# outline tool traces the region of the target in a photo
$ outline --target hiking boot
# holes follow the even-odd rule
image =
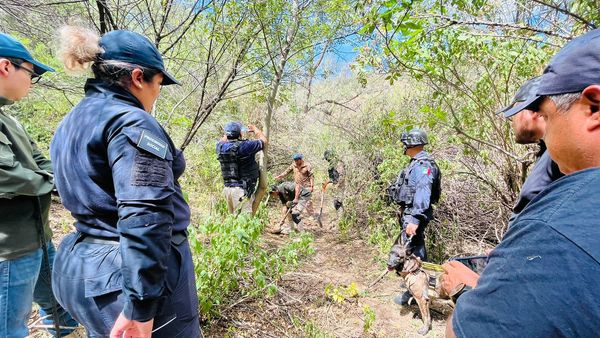
[[[394,298],[393,300],[396,304],[401,306],[405,306],[409,305],[409,302],[412,297],[411,293],[409,291],[405,291],[404,293],[395,297]]]

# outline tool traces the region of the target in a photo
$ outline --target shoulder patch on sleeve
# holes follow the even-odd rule
[[[140,153],[135,155],[134,165],[131,178],[131,185],[136,186],[147,186],[164,187],[168,186],[168,170],[170,169],[166,161],[163,161],[153,156],[146,154]]]
[[[168,144],[164,141],[150,132],[146,130],[142,130],[137,145],[138,147],[155,155],[163,159],[167,156]]]

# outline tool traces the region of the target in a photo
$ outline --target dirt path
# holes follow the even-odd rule
[[[273,297],[242,302],[224,313],[222,320],[210,324],[204,331],[206,337],[415,337],[422,337],[416,333],[422,324],[416,304],[404,309],[394,304],[392,298],[401,292],[400,279],[391,272],[386,277],[367,291],[367,287],[383,272],[382,260],[386,257],[378,257],[378,252],[373,246],[358,238],[342,239],[336,229],[330,229],[326,213],[323,220],[326,227],[322,228],[310,221],[305,230],[313,233],[315,254],[306,259],[296,270],[284,274],[278,284],[278,293]],[[432,307],[433,327],[426,337],[442,337],[449,308],[435,300]],[[53,227],[55,231],[55,243],[59,243],[63,236],[70,231],[70,217],[64,209],[54,205]],[[275,235],[265,231],[265,245],[272,247],[282,246],[288,237]],[[50,336],[42,330],[33,330],[30,337],[40,338]],[[347,290],[352,283],[356,287]],[[38,317],[34,312],[32,320]],[[333,294],[339,296],[334,300]]]
[[[279,294],[270,299],[257,300],[251,303],[243,304],[227,315],[220,328],[213,326],[205,331],[207,337],[220,337],[227,335],[234,337],[422,337],[415,332],[422,326],[417,305],[404,308],[394,304],[392,298],[401,292],[399,277],[390,273],[380,282],[367,291],[367,288],[384,270],[377,252],[371,245],[358,238],[341,241],[338,231],[320,228],[314,224],[306,228],[316,236],[313,245],[316,252],[297,269],[284,275],[278,283]],[[433,327],[426,337],[443,337],[446,318],[450,310],[447,304],[435,302],[432,307]],[[275,235],[267,234],[265,239],[269,245],[280,245],[285,239]],[[336,291],[339,297],[337,301],[331,297]],[[348,291],[348,286],[354,283],[357,287]]]

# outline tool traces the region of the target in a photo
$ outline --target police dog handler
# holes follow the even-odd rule
[[[90,64],[95,79],[88,79],[85,85],[85,96],[62,121],[51,143],[51,155],[55,172],[56,185],[64,205],[76,220],[76,232],[65,237],[58,250],[53,273],[53,287],[58,300],[86,329],[89,337],[201,337],[194,271],[186,230],[190,221],[190,210],[184,199],[178,180],[186,168],[183,153],[177,149],[163,127],[149,113],[159,95],[161,86],[179,84],[166,70],[160,52],[147,38],[134,32],[121,30],[109,32],[101,38],[89,31],[75,27],[64,27],[61,31],[61,56],[67,70],[78,70]]]

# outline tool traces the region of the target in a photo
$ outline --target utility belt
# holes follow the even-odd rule
[[[97,244],[110,245],[119,245],[119,239],[117,238],[98,236],[80,233],[80,237],[79,241],[81,242]],[[187,239],[187,235],[185,231],[181,231],[179,232],[173,233],[171,240],[172,244],[179,245]]]

